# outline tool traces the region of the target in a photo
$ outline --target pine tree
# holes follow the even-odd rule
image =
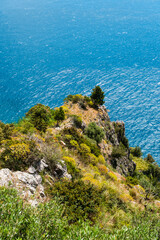
[[[93,102],[96,106],[103,105],[105,103],[104,98],[105,97],[104,93],[100,87],[98,86],[96,86],[93,90],[92,88],[91,98]]]
[[[54,119],[57,120],[57,126],[59,126],[59,121],[63,121],[65,118],[65,113],[62,107],[60,107],[59,110],[56,110],[54,115]]]

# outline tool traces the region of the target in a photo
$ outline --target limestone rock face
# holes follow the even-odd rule
[[[32,201],[33,200],[29,198],[35,195],[37,199],[39,199],[41,202],[45,197],[44,188],[42,184],[42,180],[41,176],[34,172],[34,168],[30,167],[30,169],[29,171],[33,173],[22,172],[20,171],[13,172],[10,170],[6,168],[7,169],[1,169],[0,172],[0,186],[1,186],[9,187],[10,186],[17,189],[19,191],[23,198],[27,199],[30,201]]]
[[[110,161],[112,166],[121,174],[124,174],[125,176],[130,175],[132,175],[136,168],[136,165],[132,160],[128,159],[129,158],[125,156],[120,158],[114,158],[110,160],[112,161]]]
[[[109,121],[110,123],[110,120],[107,110],[105,106],[100,106],[98,109],[98,116],[101,121]]]

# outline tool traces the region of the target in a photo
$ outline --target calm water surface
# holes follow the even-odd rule
[[[92,88],[98,83],[106,93],[105,105],[110,111],[111,120],[123,120],[126,125],[126,134],[130,141],[130,146],[140,145],[145,155],[150,152],[160,164],[160,1],[152,0],[65,0],[20,0],[1,0],[0,7],[0,119],[5,122],[10,122],[17,121],[32,106],[39,102],[53,107],[62,104],[65,95],[78,93],[89,94]]]

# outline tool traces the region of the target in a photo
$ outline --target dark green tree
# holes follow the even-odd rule
[[[133,148],[130,149],[131,153],[132,155],[133,153],[133,156],[137,157],[141,157],[143,155],[140,147],[136,146],[137,147]]]
[[[51,117],[51,113],[50,108],[45,106],[41,104],[38,104],[36,105],[30,109],[26,115],[26,117],[28,117],[30,122],[33,124],[36,129],[42,132],[45,132],[49,124],[49,121]]]
[[[102,90],[99,86],[96,86],[93,90],[92,88],[91,99],[96,106],[103,105],[105,103],[104,98],[105,96],[103,91]]]
[[[59,126],[59,122],[64,120],[65,118],[65,113],[62,107],[59,108],[59,109],[55,111],[54,118],[56,121],[57,119],[57,126]]]

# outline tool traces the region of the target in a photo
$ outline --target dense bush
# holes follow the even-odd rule
[[[41,153],[40,152],[37,148],[34,142],[35,141],[28,141],[25,143],[18,142],[14,143],[10,142],[12,143],[8,145],[7,144],[5,150],[2,152],[1,157],[2,163],[2,167],[11,169],[12,170],[23,170],[30,166],[32,163],[36,163],[41,157]]]
[[[84,97],[80,94],[75,94],[77,95],[68,95],[64,100],[65,102],[69,102],[70,101],[74,103],[78,103],[79,101],[83,100]]]
[[[27,119],[23,118],[25,119],[20,120],[17,125],[18,129],[21,133],[27,134],[31,134],[36,131],[35,127],[34,126],[31,122],[27,121]]]
[[[85,130],[85,134],[90,138],[96,141],[97,143],[97,144],[101,142],[105,135],[104,136],[104,132],[103,129],[98,126],[96,126],[98,125],[94,122],[91,123],[90,122],[88,126]]]
[[[133,156],[137,157],[141,157],[142,156],[142,152],[140,147],[136,146],[135,148],[130,148],[130,151]]]
[[[125,146],[124,148],[123,144],[121,144],[118,146],[113,147],[112,152],[112,158],[120,158],[124,156],[126,156]]]
[[[36,129],[42,132],[45,132],[49,124],[50,120],[50,119],[52,116],[50,108],[41,104],[38,104],[36,105],[30,109],[26,115],[27,119],[29,119],[29,121],[33,124]]]
[[[74,124],[77,128],[81,128],[82,126],[82,121],[81,117],[77,116],[78,115],[74,115],[72,116]]]
[[[138,179],[135,178],[130,176],[127,176],[126,179],[126,183],[134,185],[138,185],[139,183]]]
[[[80,181],[70,182],[65,181],[63,182],[59,182],[54,185],[53,195],[58,194],[59,197],[60,195],[61,202],[66,206],[65,210],[65,214],[69,219],[71,222],[75,222],[79,220],[80,219],[88,219],[94,222],[99,215],[100,213],[100,208],[101,204],[103,201],[103,197],[102,192],[101,192],[93,187],[93,186],[89,184],[85,184],[83,181],[79,180]]]

